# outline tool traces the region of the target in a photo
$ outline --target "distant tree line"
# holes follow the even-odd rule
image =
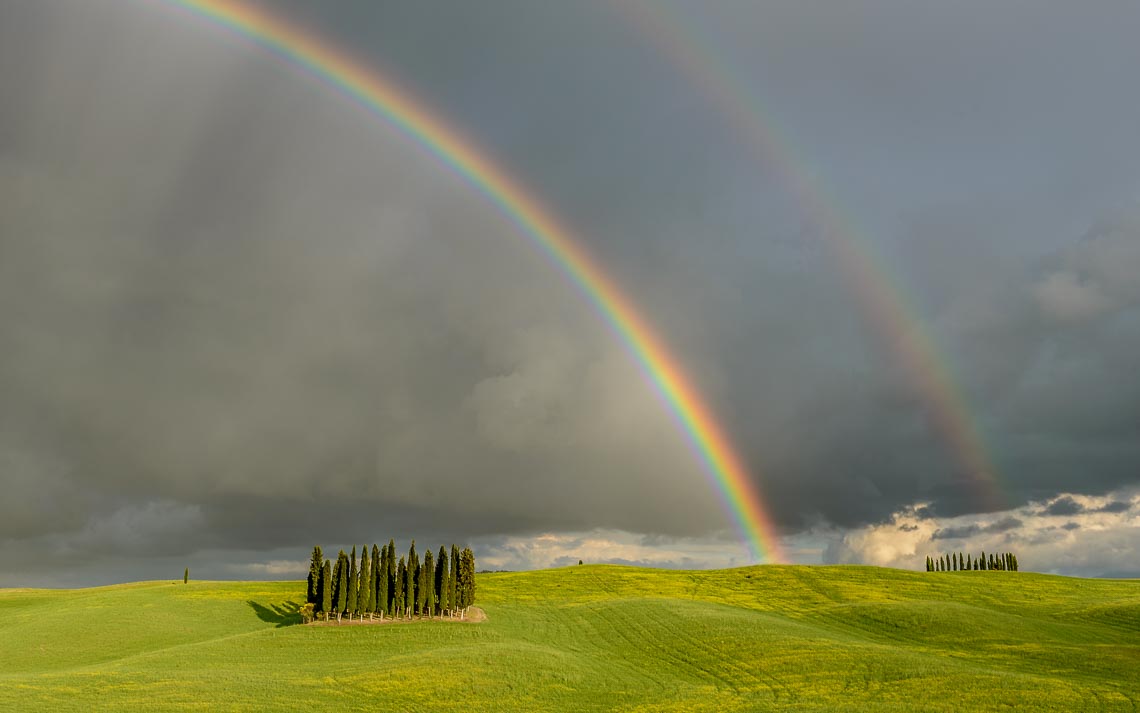
[[[988,555],[983,551],[978,557],[960,553],[943,554],[937,558],[926,556],[926,572],[939,571],[996,570],[1003,571],[1018,571],[1018,561],[1016,556],[1009,552],[998,554],[992,553]]]
[[[422,561],[417,553],[414,539],[406,556],[397,556],[394,539],[382,548],[363,546],[358,565],[355,545],[349,555],[340,549],[335,562],[325,559],[321,546],[314,546],[307,583],[307,604],[301,609],[304,620],[359,617],[402,618],[444,616],[463,618],[475,599],[475,559],[471,548],[459,549],[454,543],[449,551],[441,545],[435,558],[429,548]]]

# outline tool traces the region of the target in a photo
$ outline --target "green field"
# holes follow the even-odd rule
[[[1134,710],[1140,702],[1140,582],[1074,579],[1020,572],[921,573],[866,567],[765,566],[719,571],[688,572],[604,566],[582,566],[548,571],[478,575],[477,599],[489,618],[480,624],[429,622],[373,626],[299,626],[291,613],[303,595],[302,582],[153,582],[78,590],[0,590],[0,710],[454,710],[641,710],[947,710],[977,709]]]

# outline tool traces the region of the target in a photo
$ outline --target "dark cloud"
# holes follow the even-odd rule
[[[1024,524],[1022,520],[1012,516],[1006,516],[991,523],[983,525],[973,524],[957,527],[952,527],[937,530],[932,534],[931,539],[964,539],[981,534],[991,534],[1002,533],[1018,529]]]
[[[1041,514],[1047,515],[1062,516],[1079,514],[1085,510],[1084,506],[1076,502],[1070,497],[1066,496],[1057,499],[1052,502],[1041,511]]]
[[[932,534],[931,539],[965,539],[983,532],[983,528],[977,525],[969,525],[965,526],[940,529]]]
[[[101,561],[135,577],[182,559],[223,574],[247,563],[302,561],[309,545],[392,535],[444,540],[620,528],[665,551],[680,537],[723,538],[732,525],[675,422],[624,347],[560,272],[479,194],[410,141],[334,91],[243,40],[168,5],[110,7],[77,1],[0,6],[0,484],[0,532],[6,569],[53,582],[51,569]],[[1126,70],[1138,63],[1134,8],[1038,8],[1031,27],[1020,9],[969,3],[919,11],[905,3],[858,2],[839,8],[711,3],[676,8],[684,25],[718,52],[785,143],[790,163],[748,150],[749,138],[647,33],[608,3],[273,3],[274,7],[391,74],[481,145],[570,228],[641,309],[723,423],[782,533],[881,523],[916,502],[921,520],[990,512],[985,524],[947,525],[937,539],[1017,532],[1023,523],[1003,513],[1035,500],[1049,516],[1081,513],[1067,492],[1096,496],[1133,482],[1140,463],[1140,207],[1135,206],[1140,103]],[[946,406],[930,402],[928,384],[944,376],[993,461],[1000,503],[984,495],[960,455]],[[834,243],[877,257],[885,272],[853,279]],[[935,345],[936,363],[914,365],[898,357],[918,337]],[[853,282],[900,286],[876,306],[860,303]],[[882,325],[887,303],[905,304],[917,323]],[[535,561],[525,548],[510,556],[511,568]],[[807,185],[788,178],[811,166]],[[1123,499],[1099,512],[1127,512]]]
[[[1121,513],[1129,511],[1132,507],[1131,503],[1123,501],[1112,501],[1095,510],[1095,512],[1116,513]]]

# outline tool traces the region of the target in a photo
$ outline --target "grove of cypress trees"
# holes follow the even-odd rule
[[[448,587],[447,576],[448,572],[447,553],[445,547],[441,545],[438,554],[434,579],[434,583],[437,603],[436,607],[438,612],[441,616],[448,607],[447,594],[448,596]]]
[[[315,604],[319,601],[317,591],[321,575],[321,571],[323,567],[324,559],[321,547],[318,545],[313,548],[308,577],[308,582],[306,602]]]

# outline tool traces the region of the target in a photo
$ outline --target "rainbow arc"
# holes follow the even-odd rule
[[[332,86],[415,141],[482,194],[567,276],[620,338],[665,401],[701,461],[704,470],[742,538],[757,561],[782,561],[777,534],[753,481],[713,413],[661,339],[628,298],[568,230],[535,197],[443,119],[431,113],[384,74],[357,61],[319,37],[260,8],[229,0],[166,0],[253,41]]]

